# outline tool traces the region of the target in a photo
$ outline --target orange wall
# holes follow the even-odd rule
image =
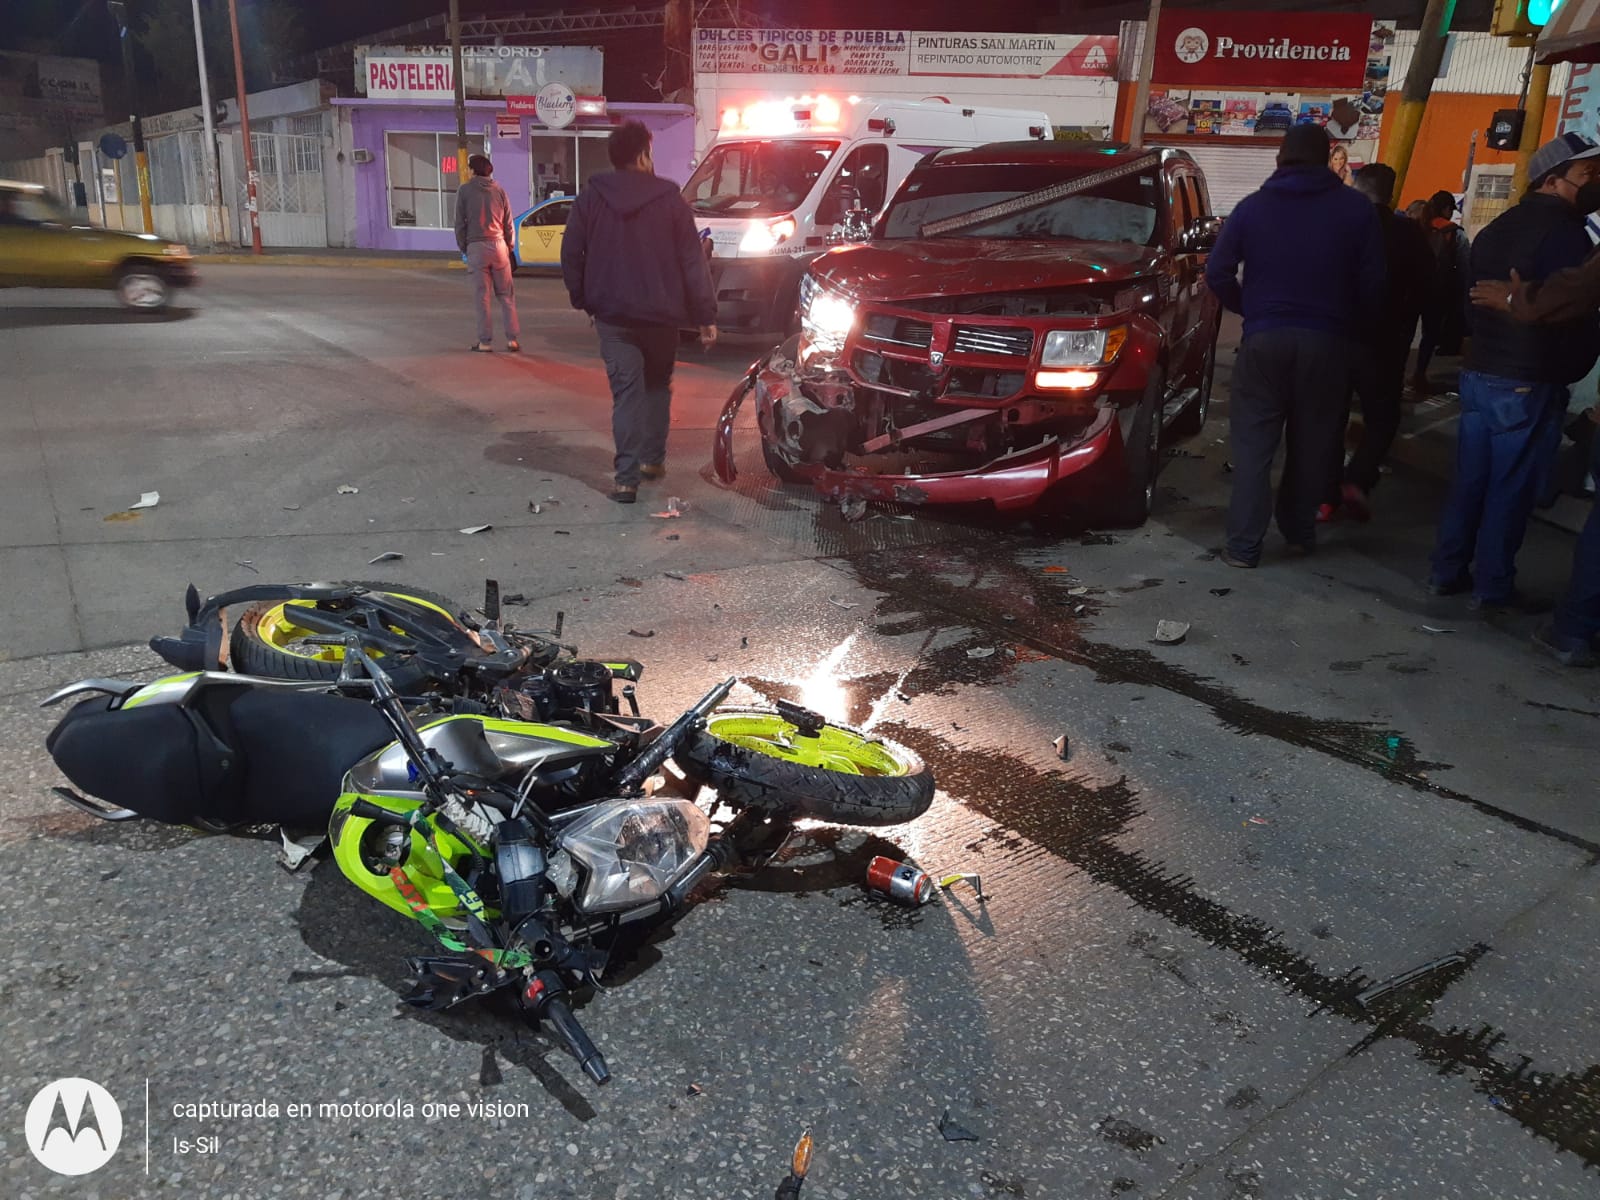
[[[1461,192],[1473,131],[1479,132],[1475,163],[1514,165],[1515,152],[1501,152],[1486,148],[1485,135],[1495,110],[1516,107],[1517,96],[1435,92],[1430,96],[1401,196],[1401,207],[1439,191]],[[1561,106],[1559,95],[1546,101],[1542,142],[1554,137]],[[1390,92],[1382,124],[1380,150],[1387,145],[1395,113],[1400,103],[1399,89]]]

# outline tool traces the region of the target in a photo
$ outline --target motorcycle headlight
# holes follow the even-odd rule
[[[706,848],[710,825],[702,810],[684,799],[651,801],[617,801],[604,804],[563,831],[557,845],[585,869],[585,880],[576,901],[578,908],[591,914],[629,908],[660,899],[684,874]]]
[[[1096,366],[1114,361],[1126,338],[1126,327],[1117,327],[1110,329],[1055,330],[1047,333],[1040,361],[1042,367],[1079,367]]]
[[[853,303],[844,297],[818,285],[807,275],[802,291],[801,325],[803,330],[815,347],[826,352],[837,352],[842,349],[855,321],[856,311]]]

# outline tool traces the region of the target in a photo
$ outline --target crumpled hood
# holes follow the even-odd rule
[[[1262,185],[1262,190],[1304,196],[1329,191],[1346,186],[1340,178],[1330,169],[1314,165],[1298,165],[1277,168]]]
[[[584,189],[594,191],[602,202],[619,216],[627,217],[666,197],[676,197],[680,194],[677,185],[662,177],[637,171],[613,171],[596,174],[583,184]]]
[[[829,251],[816,260],[810,269],[820,283],[861,300],[888,302],[947,295],[1026,290],[1112,283],[1153,272],[1163,254],[1160,248],[1121,243],[1082,241],[955,238],[887,240]]]

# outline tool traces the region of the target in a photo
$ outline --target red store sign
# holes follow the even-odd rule
[[[1366,76],[1371,43],[1372,18],[1365,14],[1319,14],[1168,9],[1162,11],[1156,36],[1153,81],[1159,85],[1177,88],[1217,87],[1303,91],[1360,89]]]

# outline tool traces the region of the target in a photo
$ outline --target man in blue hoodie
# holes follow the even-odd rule
[[[583,185],[565,227],[561,257],[563,276],[573,307],[589,313],[594,320],[612,392],[615,484],[609,498],[619,503],[634,503],[641,479],[659,480],[665,473],[666,444],[670,420],[670,387],[680,328],[698,325],[702,346],[708,348],[717,340],[715,292],[690,210],[675,184],[653,174],[652,134],[639,121],[627,121],[609,135],[608,153],[615,170],[594,176]]]
[[[1382,229],[1373,204],[1328,168],[1330,141],[1322,126],[1298,125],[1287,131],[1277,157],[1278,168],[1258,191],[1240,201],[1226,221],[1206,267],[1206,282],[1227,308],[1243,315],[1243,337],[1234,366],[1229,406],[1233,485],[1222,561],[1233,567],[1252,568],[1259,563],[1264,535],[1274,513],[1270,471],[1279,441],[1286,436],[1286,459],[1275,506],[1277,523],[1293,554],[1309,554],[1314,547],[1317,509],[1335,480],[1355,358],[1365,352],[1357,340],[1368,323],[1379,319],[1385,296],[1385,250]]]

